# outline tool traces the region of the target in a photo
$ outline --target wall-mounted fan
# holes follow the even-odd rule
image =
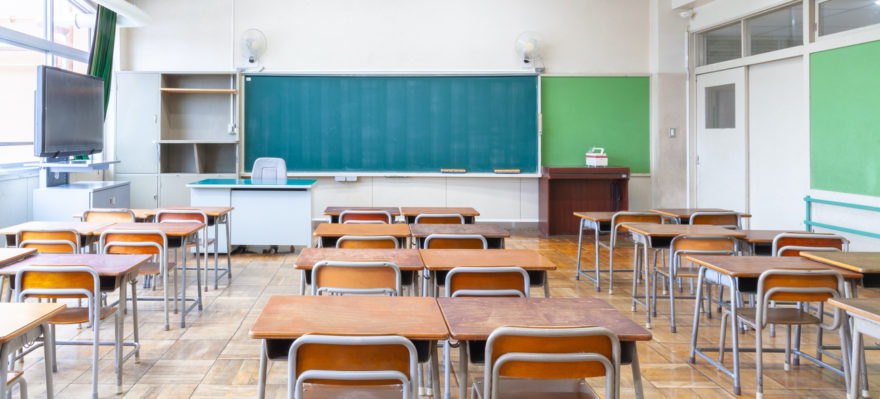
[[[245,31],[240,38],[240,45],[246,59],[249,67],[255,67],[260,66],[259,57],[265,52],[267,45],[267,40],[265,35],[260,30],[251,28]]]
[[[533,68],[539,72],[543,71],[543,65],[541,62],[541,37],[535,32],[528,31],[520,34],[515,41],[515,49],[522,66]]]

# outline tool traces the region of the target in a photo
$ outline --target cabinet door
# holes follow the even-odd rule
[[[158,173],[158,147],[155,141],[159,139],[160,102],[159,79],[159,73],[120,73],[114,78],[117,82],[116,105],[117,109],[115,146],[116,150],[116,159],[122,161],[115,166],[115,173]]]
[[[116,174],[113,180],[120,181],[126,181],[130,182],[130,207],[134,209],[154,209],[158,207],[159,192],[158,187],[158,176],[154,174]]]
[[[190,189],[185,185],[204,179],[198,174],[160,174],[160,198],[159,203],[160,207],[173,206],[190,206]]]

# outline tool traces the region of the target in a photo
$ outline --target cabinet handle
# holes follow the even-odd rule
[[[154,114],[154,123],[158,123],[158,115],[156,114]]]

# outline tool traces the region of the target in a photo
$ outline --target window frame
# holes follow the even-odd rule
[[[815,9],[812,20],[813,26],[813,33],[816,41],[824,40],[827,38],[831,38],[840,37],[858,32],[872,30],[880,28],[880,23],[869,24],[848,29],[837,32],[825,34],[821,34],[821,9],[820,4],[834,0],[813,0]]]
[[[4,27],[0,27],[0,42],[19,48],[44,53],[43,65],[54,65],[56,57],[60,57],[89,64],[90,52],[63,45],[54,41],[55,22],[54,17],[54,1],[68,1],[70,0],[43,0],[43,17],[45,22],[43,32],[43,37],[38,37]],[[34,141],[4,141],[0,140],[0,147],[27,146],[33,146]],[[29,162],[10,162],[4,163],[0,162],[0,168],[11,168],[20,167]],[[70,4],[84,12],[90,11],[97,13],[96,9],[84,9],[80,1],[70,1]],[[89,29],[89,49],[94,39],[94,27]]]

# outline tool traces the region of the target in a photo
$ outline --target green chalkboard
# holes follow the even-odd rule
[[[810,66],[811,188],[847,193],[880,196],[880,114],[880,40],[863,44],[830,50],[811,54]]]
[[[633,173],[650,173],[650,83],[648,77],[543,77],[541,86],[542,122],[542,164],[548,166],[585,166],[585,153],[593,146],[605,148],[611,166],[628,166]]]
[[[379,76],[277,75],[245,75],[244,94],[244,165],[248,172],[257,157],[280,157],[285,159],[289,172],[394,172],[437,173],[444,169],[463,169],[470,173],[491,173],[496,169],[518,169],[523,173],[538,172],[538,81],[536,75],[471,76],[455,75],[428,76],[410,75]]]

